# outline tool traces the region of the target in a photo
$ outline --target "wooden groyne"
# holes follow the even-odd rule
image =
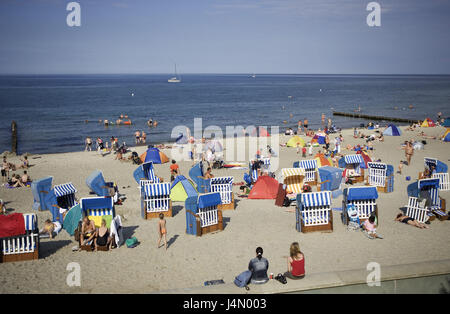
[[[12,136],[11,141],[11,152],[13,153],[17,153],[17,144],[18,140],[17,133],[17,125],[15,121],[12,121],[11,126],[11,132]]]
[[[356,113],[352,113],[338,112],[334,111],[332,115],[356,118],[371,120],[381,120],[397,122],[412,123],[416,123],[418,120],[409,119],[392,117],[378,116],[368,115]]]

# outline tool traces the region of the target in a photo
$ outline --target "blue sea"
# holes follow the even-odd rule
[[[87,136],[94,138],[101,137],[107,141],[112,135],[133,146],[135,130],[143,130],[148,134],[147,141],[151,143],[170,142],[175,140],[171,135],[173,126],[184,125],[193,129],[194,118],[203,118],[203,126],[216,125],[222,128],[229,125],[280,126],[280,132],[295,125],[299,119],[308,118],[310,126],[320,128],[322,113],[331,118],[336,126],[343,128],[358,126],[368,122],[356,119],[332,116],[333,111],[353,112],[359,105],[363,114],[368,114],[417,119],[428,117],[435,119],[439,111],[445,116],[450,116],[450,76],[313,75],[258,75],[254,78],[246,74],[227,75],[213,74],[182,75],[182,82],[177,84],[166,82],[171,75],[84,75],[0,76],[0,152],[11,149],[11,121],[16,120],[18,127],[18,151],[37,154],[79,151],[84,149],[84,141]],[[97,121],[107,119],[114,122],[121,114],[127,114],[134,124],[130,126],[105,126]],[[149,128],[146,123],[150,117],[159,122],[157,128]]]

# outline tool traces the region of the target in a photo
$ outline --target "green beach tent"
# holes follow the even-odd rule
[[[170,195],[170,199],[174,202],[183,202],[189,197],[198,195],[198,192],[193,182],[185,177],[181,175],[180,175],[175,178],[175,179],[171,186]]]

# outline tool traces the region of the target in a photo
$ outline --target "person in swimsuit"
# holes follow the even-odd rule
[[[108,250],[110,249],[112,238],[108,229],[106,226],[106,222],[105,219],[102,219],[101,227],[95,232],[95,236],[96,240],[94,241],[95,245],[95,251],[97,251],[99,245],[100,246],[107,246]]]
[[[135,143],[138,144],[140,143],[140,133],[141,132],[137,131],[135,133]]]
[[[405,154],[407,161],[407,165],[409,166],[411,162],[411,158],[414,152],[414,149],[410,141],[408,141],[404,144],[406,144],[405,149]]]
[[[43,229],[41,230],[39,234],[48,234],[50,237],[50,239],[54,239],[53,238],[54,233],[56,236],[62,228],[62,227],[61,223],[57,221],[53,222],[49,219],[48,218],[45,222]]]
[[[305,118],[303,123],[305,131],[308,129],[308,125],[309,123],[307,119]]]
[[[401,213],[399,213],[394,220],[397,221],[414,226],[421,229],[429,229],[427,228],[429,227],[424,224],[417,221],[416,220]]]
[[[80,242],[82,245],[86,245],[88,243],[95,237],[95,233],[96,229],[94,221],[89,219],[86,215],[83,219],[83,220],[80,237]]]
[[[305,274],[305,261],[303,253],[300,251],[299,244],[298,242],[295,242],[291,244],[290,249],[290,255],[287,259],[287,263],[288,271],[284,273],[284,276],[293,280],[300,279],[304,278]]]
[[[157,245],[157,248],[160,248],[160,242],[162,238],[164,238],[165,248],[167,251],[167,241],[166,236],[167,232],[166,225],[166,221],[164,218],[164,214],[162,213],[161,212],[159,216],[160,220],[158,222],[158,231],[159,237]]]

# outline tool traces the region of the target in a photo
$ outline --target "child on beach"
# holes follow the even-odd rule
[[[160,242],[162,238],[164,238],[165,248],[167,251],[167,244],[166,233],[167,235],[166,221],[164,218],[164,214],[162,213],[161,212],[159,216],[160,220],[158,222],[158,231],[159,237],[157,245],[157,248],[160,248]]]
[[[306,157],[306,151],[307,153],[306,147],[303,147],[302,150],[302,157]]]
[[[308,143],[308,152],[309,156],[312,156],[313,154],[313,147],[311,143]]]
[[[377,233],[376,231],[375,216],[370,216],[364,223],[362,227],[363,227],[363,230],[366,231],[366,232],[370,239],[371,238],[375,239],[376,238],[381,238]]]
[[[171,177],[171,181],[172,183],[177,175],[178,177],[179,171],[179,167],[175,160],[172,160],[172,165],[170,167]]]

